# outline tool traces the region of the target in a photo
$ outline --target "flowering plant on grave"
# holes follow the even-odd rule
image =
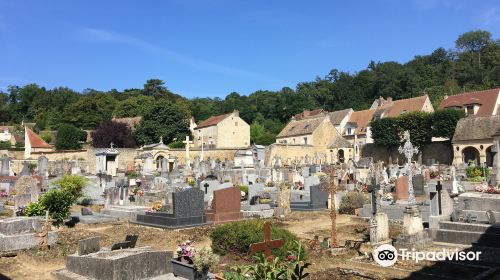
[[[152,208],[146,211],[150,213],[160,211],[162,207],[161,203],[156,203],[151,207]]]
[[[145,193],[144,190],[140,189],[142,190],[139,190],[137,194],[141,197],[144,196]]]
[[[393,199],[392,195],[390,193],[386,193],[380,198],[384,201],[392,201]]]
[[[0,197],[8,197],[8,193],[4,191],[0,191]]]
[[[192,247],[191,241],[188,240],[181,244],[180,244],[176,251],[177,253],[177,257],[179,261],[186,262],[190,264],[193,264],[193,258],[195,254],[196,250],[195,249],[193,245]]]
[[[267,182],[266,182],[265,186],[268,187],[273,187],[274,185],[275,184],[271,181]]]

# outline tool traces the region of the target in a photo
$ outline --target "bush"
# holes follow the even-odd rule
[[[369,202],[368,197],[364,193],[358,192],[347,192],[342,198],[339,207],[339,213],[342,214],[350,214],[350,215],[354,214],[354,209],[361,208],[363,207],[363,205]]]
[[[52,140],[52,136],[50,131],[46,131],[46,132],[41,133],[40,137],[47,143],[50,143]]]
[[[11,148],[11,144],[10,141],[0,141],[0,149],[6,150],[4,149],[9,149]]]
[[[483,174],[483,169],[481,167],[477,166],[468,166],[466,170],[466,173],[468,178],[481,177]]]
[[[249,187],[244,185],[239,185],[241,186],[238,186],[240,190],[241,191],[245,193],[247,196],[248,194]]]
[[[61,125],[57,131],[57,134],[55,146],[57,150],[75,150],[81,148],[80,141],[82,141],[84,135],[86,136],[86,132],[71,125],[65,124]]]
[[[254,243],[262,242],[264,239],[264,220],[247,220],[245,221],[233,222],[218,226],[209,234],[212,241],[212,249],[216,254],[223,255],[228,253],[243,254],[248,254],[250,245]],[[298,240],[296,236],[288,230],[271,225],[271,239],[282,239],[286,242],[281,248],[273,250],[273,255],[281,257],[286,257],[289,251],[295,247],[295,241]]]
[[[65,175],[60,178],[61,179],[56,180],[53,184],[60,187],[61,190],[67,192],[69,196],[71,199],[71,203],[73,204],[77,202],[78,198],[80,198],[83,194],[83,189],[85,185],[86,181],[84,177],[75,175]]]
[[[38,201],[36,202],[32,202],[27,205],[24,211],[24,215],[29,216],[44,216],[46,212],[45,206]]]
[[[180,141],[176,141],[169,144],[168,145],[169,148],[174,149],[180,149],[185,148],[185,145],[181,139]]]
[[[54,220],[54,224],[58,225],[62,223],[70,214],[70,210],[72,205],[72,198],[71,194],[67,191],[59,189],[54,189],[49,191],[42,196],[38,202],[34,202],[29,204],[24,211],[24,215],[29,216],[43,216],[48,209],[50,217]]]

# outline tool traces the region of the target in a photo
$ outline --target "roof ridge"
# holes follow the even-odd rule
[[[500,91],[500,87],[498,88],[488,89],[476,91],[466,92],[464,92],[456,94],[452,94],[447,97],[457,96],[461,96],[469,94],[478,93],[480,93],[488,91],[496,91],[494,90]]]

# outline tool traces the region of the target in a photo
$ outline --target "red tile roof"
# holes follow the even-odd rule
[[[356,124],[356,128],[357,134],[366,134],[366,127],[370,125],[369,124],[371,121],[376,110],[372,109],[367,109],[369,110],[355,111],[351,114],[349,121],[348,119],[348,123]]]
[[[197,129],[211,126],[216,125],[227,117],[231,115],[233,113],[229,113],[223,115],[213,116],[204,121],[197,125],[198,126],[194,129]]]
[[[484,117],[493,115],[497,99],[499,98],[500,88],[494,89],[479,91],[464,93],[450,96],[442,101],[439,106],[439,109],[454,107],[464,107],[464,105],[473,104],[477,104],[481,105],[475,115],[479,117]]]
[[[406,99],[403,99],[384,103],[384,104],[376,109],[381,110],[385,110],[384,117],[397,117],[401,115],[401,114],[413,112],[418,112],[422,110],[427,99],[427,95]]]
[[[30,143],[32,148],[52,148],[52,146],[51,146],[42,139],[35,133],[30,129],[26,127],[25,126],[26,132],[26,134],[29,139],[29,143]]]

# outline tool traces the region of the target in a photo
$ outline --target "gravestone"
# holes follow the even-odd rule
[[[387,214],[380,212],[375,214],[372,220],[370,227],[370,244],[373,245],[377,245],[383,243],[390,243],[389,232],[389,222]]]
[[[86,255],[91,253],[98,252],[100,249],[100,245],[101,237],[97,236],[99,237],[93,237],[81,240],[78,241],[78,249],[77,253],[79,256]]]
[[[422,174],[418,174],[414,176],[413,175],[412,181],[414,189],[415,194],[418,195],[424,195],[424,177]]]
[[[39,175],[45,177],[45,178],[48,177],[48,158],[44,156],[40,156],[37,161],[38,176]]]
[[[136,223],[138,224],[162,228],[181,228],[206,224],[206,219],[204,211],[204,192],[196,188],[188,188],[172,193],[172,213],[168,213],[160,211],[156,212],[148,212],[144,214],[138,214]]]
[[[15,205],[14,209],[18,209],[27,205],[32,202],[36,202],[39,198],[40,194],[40,190],[38,186],[38,181],[34,177],[28,176],[23,176],[17,180],[14,188],[15,192],[14,201]]]
[[[396,199],[399,200],[406,200],[409,198],[408,187],[408,177],[406,176],[400,176],[402,177],[397,178],[395,183],[396,193]]]
[[[207,221],[216,224],[232,221],[239,220],[243,218],[240,208],[240,202],[241,192],[239,188],[231,187],[214,191],[213,198],[210,209],[206,211]]]
[[[8,156],[4,154],[1,158],[0,160],[1,162],[0,176],[10,176],[11,170],[10,168],[11,160]]]
[[[39,217],[13,217],[11,218],[0,219],[0,255],[7,254],[21,250],[33,248],[38,246],[40,241],[38,237],[37,238],[38,232],[42,231],[44,224],[44,220]],[[56,244],[57,239],[57,233],[53,231],[48,231],[48,245]]]
[[[31,175],[31,171],[29,167],[29,163],[28,161],[24,161],[23,164],[22,171],[21,169],[20,176],[29,176]]]

